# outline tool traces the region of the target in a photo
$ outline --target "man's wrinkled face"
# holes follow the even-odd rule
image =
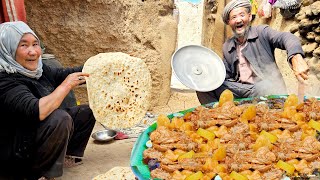
[[[16,52],[15,59],[20,65],[29,70],[33,71],[37,69],[39,61],[39,58],[41,54],[41,48],[39,43],[36,37],[29,33],[23,35],[18,45]]]
[[[249,27],[250,22],[252,18],[252,16],[250,12],[249,14],[247,9],[243,7],[239,7],[232,10],[229,15],[229,21],[228,23],[237,38],[242,37],[244,37],[246,32]]]

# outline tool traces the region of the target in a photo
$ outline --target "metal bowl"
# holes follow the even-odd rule
[[[114,138],[117,134],[118,133],[114,130],[108,129],[104,129],[106,130],[101,130],[96,132],[91,135],[92,138],[98,141],[106,142],[107,141],[113,140]]]

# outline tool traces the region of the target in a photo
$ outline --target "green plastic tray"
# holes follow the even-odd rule
[[[155,123],[150,126],[140,135],[135,143],[131,153],[130,161],[130,165],[132,170],[136,177],[140,180],[146,180],[151,179],[150,175],[150,171],[147,165],[143,163],[143,152],[146,148],[147,150],[146,143],[149,139],[149,134],[157,128],[157,123]],[[265,97],[263,97],[268,99],[279,98],[285,98],[289,95],[270,95]],[[192,112],[195,108],[192,108],[178,112],[184,114],[188,112]],[[242,98],[240,99],[236,99],[234,100],[239,102],[245,100],[251,100],[254,98]],[[175,113],[167,115],[169,119],[173,119]],[[204,106],[213,106],[213,105],[218,102],[215,102],[207,104]],[[319,97],[315,97],[318,99],[319,101]]]

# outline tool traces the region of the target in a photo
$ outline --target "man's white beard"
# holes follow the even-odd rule
[[[236,30],[233,31],[234,35],[234,37],[238,39],[239,38],[245,38],[246,40],[250,26],[248,25],[245,29],[243,33],[240,34],[236,33]]]

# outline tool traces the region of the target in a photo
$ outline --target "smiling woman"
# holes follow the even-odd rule
[[[29,33],[23,35],[18,45],[16,52],[16,61],[25,68],[32,71],[36,70],[38,66],[39,60],[39,58],[41,54],[41,48],[38,39],[33,35]]]
[[[71,166],[78,165],[82,157],[94,125],[95,119],[91,110],[88,105],[62,107],[62,103],[73,88],[86,82],[85,77],[90,75],[86,73],[82,73],[82,67],[67,68],[57,67],[53,68],[42,63],[40,43],[39,39],[35,33],[24,22],[19,21],[0,24],[0,114],[4,117],[11,117],[8,119],[2,119],[0,129],[0,179],[47,179],[61,176],[63,172],[63,165]]]

